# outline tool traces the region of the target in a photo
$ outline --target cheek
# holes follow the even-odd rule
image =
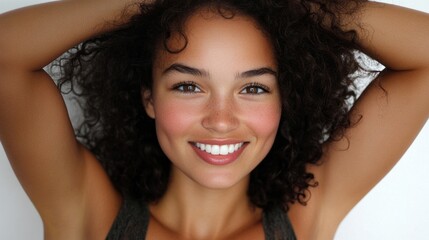
[[[275,103],[271,104],[266,104],[259,106],[251,108],[247,108],[246,113],[245,111],[247,125],[254,131],[255,135],[271,143],[273,142],[278,130],[281,114],[281,109],[279,104]]]
[[[156,117],[155,119],[158,133],[165,137],[170,138],[174,136],[183,135],[189,132],[190,128],[194,127],[198,117],[198,113],[197,109],[189,104],[185,104],[179,100],[169,101],[165,99],[161,101],[155,102],[155,111]],[[169,140],[172,141],[172,139]]]

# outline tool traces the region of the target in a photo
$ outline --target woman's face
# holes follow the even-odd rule
[[[269,41],[252,20],[242,16],[237,16],[232,19],[225,19],[212,13],[200,11],[189,19],[185,26],[185,33],[188,39],[188,44],[184,50],[177,54],[171,54],[160,48],[155,59],[153,73],[154,82],[152,92],[143,92],[146,111],[150,117],[155,119],[157,135],[161,147],[173,165],[173,181],[180,179],[190,180],[210,189],[229,188],[240,182],[246,182],[250,173],[268,153],[276,136],[281,113],[280,95],[276,75],[277,68],[272,47]],[[168,44],[171,49],[180,49],[184,42],[178,35],[173,35]]]

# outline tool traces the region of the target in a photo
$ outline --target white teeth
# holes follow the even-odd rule
[[[226,145],[212,145],[208,144],[196,143],[195,146],[203,151],[213,155],[227,155],[232,153],[236,151],[243,146],[243,143],[232,144]]]
[[[220,151],[220,146],[218,145],[212,145],[211,152],[211,154],[215,155],[219,155]]]
[[[235,147],[232,143],[231,145],[229,145],[228,149],[228,153],[234,153],[232,152],[236,151]]]
[[[220,155],[227,155],[229,152],[229,146],[227,145],[222,145],[220,148]]]

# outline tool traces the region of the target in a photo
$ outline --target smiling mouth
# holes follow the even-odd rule
[[[218,145],[208,144],[199,143],[197,142],[198,143],[193,143],[197,148],[210,154],[213,155],[218,156],[216,155],[221,155],[225,156],[233,153],[236,152],[242,148],[245,143],[246,142],[244,142],[233,144]]]

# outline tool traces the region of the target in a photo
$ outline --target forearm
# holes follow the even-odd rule
[[[63,1],[52,2],[20,9],[0,15],[0,67],[4,68],[21,70],[34,71],[42,68],[60,55],[68,49],[89,38],[102,33],[113,29],[114,27],[127,21],[129,16],[137,12],[139,7],[128,7],[141,1],[133,0],[67,0]]]
[[[364,52],[380,62],[388,68],[392,70],[429,70],[429,14],[396,6],[381,3],[369,2],[364,4],[361,10],[358,14],[358,22],[354,25],[353,29],[357,30],[358,36],[358,43]]]

